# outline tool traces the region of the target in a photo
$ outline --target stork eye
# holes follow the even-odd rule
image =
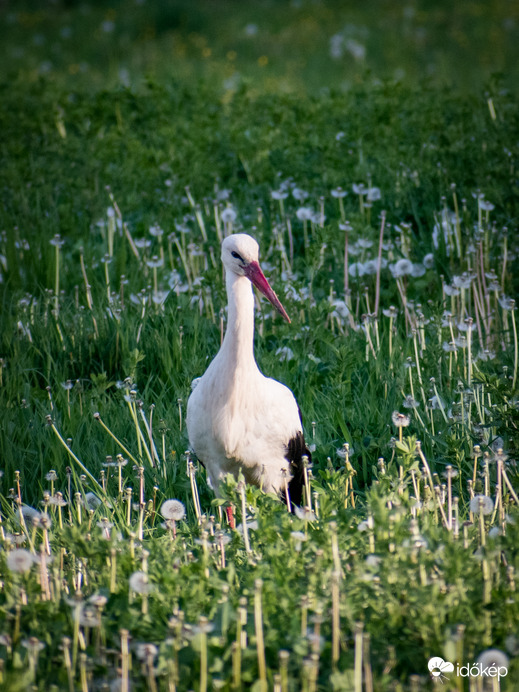
[[[243,259],[237,252],[233,251],[232,250],[231,254],[234,258],[239,260],[243,262],[244,261]]]

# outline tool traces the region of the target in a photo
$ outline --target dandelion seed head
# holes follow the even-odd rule
[[[153,225],[149,227],[149,234],[155,237],[160,237],[162,236],[164,232],[162,228],[157,224],[153,224]]]
[[[379,188],[377,187],[370,187],[367,191],[367,200],[371,202],[380,200],[381,198],[381,192]]]
[[[150,239],[146,238],[135,238],[134,241],[135,246],[140,249],[145,249],[151,247],[152,242]]]
[[[61,492],[57,492],[54,496],[50,498],[49,503],[49,504],[54,505],[59,507],[63,507],[67,505],[67,502],[65,501]]]
[[[39,653],[45,647],[45,643],[41,641],[35,637],[30,637],[21,641],[22,646],[30,651],[35,654]]]
[[[441,409],[442,407],[442,403],[440,399],[437,395],[435,395],[428,400],[430,409],[434,410]]]
[[[394,278],[399,278],[412,273],[413,269],[413,263],[409,260],[405,258],[401,258],[396,262],[388,266]]]
[[[388,309],[383,309],[383,315],[389,318],[394,318],[398,313],[398,309],[397,311],[396,307],[391,305]]]
[[[223,223],[232,223],[236,220],[237,216],[237,214],[235,210],[231,207],[226,207],[221,213],[221,219]]]
[[[78,619],[80,626],[93,628],[99,626],[98,616],[96,610],[94,606],[88,606],[83,605],[78,611],[74,611],[73,617]]]
[[[101,608],[105,606],[108,600],[107,597],[102,594],[92,594],[89,598],[89,603],[98,608]]]
[[[484,211],[492,211],[495,207],[496,206],[489,201],[488,201],[482,198],[481,197],[478,201],[479,208]]]
[[[342,447],[336,450],[337,456],[344,459],[348,456],[350,456],[354,454],[354,448],[350,445],[348,443],[344,443]]]
[[[410,417],[395,410],[392,414],[392,420],[393,424],[397,427],[407,427],[410,423]]]
[[[422,276],[426,273],[426,269],[424,265],[419,263],[413,263],[412,268],[410,274],[413,278],[418,278]]]
[[[353,277],[359,277],[364,276],[366,272],[364,263],[358,262],[354,262],[349,265],[348,270],[349,275]]]
[[[506,311],[513,310],[515,306],[515,300],[504,295],[503,295],[498,299],[501,307]]]
[[[288,346],[284,346],[277,349],[275,355],[279,357],[280,362],[286,362],[294,359],[294,352]]]
[[[487,515],[491,514],[494,508],[494,504],[493,500],[489,497],[485,495],[475,495],[470,502],[470,509],[471,513]]]
[[[22,505],[21,511],[24,518],[25,522],[32,523],[34,520],[39,521],[40,516],[40,512],[34,508],[28,505]]]
[[[423,261],[424,262],[422,262],[425,268],[428,269],[432,268],[434,265],[434,257],[433,253],[429,253],[424,256]]]
[[[214,630],[214,624],[209,621],[208,618],[204,616],[199,616],[198,624],[192,627],[193,634],[208,634]]]
[[[469,289],[476,276],[475,274],[469,274],[468,272],[464,272],[461,276],[454,275],[452,279],[452,283],[455,288],[464,289]]]
[[[308,538],[303,532],[299,531],[292,531],[290,534],[292,538],[296,541],[306,541]]]
[[[164,262],[163,258],[156,256],[158,255],[153,255],[153,257],[145,262],[149,268],[159,268],[163,266]]]
[[[292,196],[297,200],[301,202],[303,202],[308,196],[308,192],[306,192],[306,191],[296,187],[292,191]]]
[[[185,517],[186,512],[185,507],[181,501],[175,499],[171,499],[164,502],[161,507],[161,513],[164,518],[169,520],[180,521]]]
[[[52,525],[52,521],[49,515],[47,514],[41,514],[41,515],[38,522],[40,527],[46,530],[50,530],[50,529]]]
[[[500,667],[504,667],[508,668],[509,664],[509,660],[507,655],[503,652],[497,649],[489,649],[484,651],[478,656],[477,663],[480,664],[483,670],[490,667],[494,666],[498,668]]]
[[[257,521],[255,520],[251,520],[253,521],[247,521],[246,527],[247,526],[247,531],[256,530],[257,530],[259,525]],[[240,523],[235,529],[241,533],[243,533],[243,524]]]
[[[365,520],[360,522],[357,527],[358,531],[363,532],[374,528],[374,521],[372,516],[370,516]]]
[[[144,661],[157,656],[158,652],[158,648],[155,644],[149,643],[139,643],[136,647],[136,654],[140,661]]]
[[[6,560],[8,568],[12,571],[21,573],[26,572],[30,569],[34,561],[33,556],[29,551],[19,548],[20,549],[15,549],[9,552]]]
[[[295,506],[295,512],[297,517],[302,520],[311,522],[316,520],[316,516],[314,512],[308,508],[304,507]]]
[[[149,583],[149,579],[147,573],[140,571],[136,571],[130,575],[129,580],[129,585],[131,590],[137,593],[146,594],[150,592],[151,588]]]
[[[443,477],[448,479],[451,478],[456,478],[459,474],[458,475],[458,470],[455,469],[451,466],[447,466],[445,471],[442,474]]]
[[[496,356],[495,352],[488,349],[484,349],[484,350],[479,352],[477,358],[481,361],[485,362],[487,361],[494,360]]]
[[[369,554],[366,558],[365,562],[366,566],[373,568],[377,568],[382,560],[383,559],[379,556],[373,554]]]
[[[85,496],[86,503],[90,509],[94,510],[95,511],[102,503],[102,502],[94,493],[90,492],[88,492]]]
[[[49,241],[51,245],[56,246],[54,247],[60,248],[64,245],[65,241],[61,238],[60,234],[55,234],[53,238]]]
[[[313,216],[314,213],[312,209],[307,207],[301,207],[296,211],[296,215],[299,221],[305,221],[312,220]]]

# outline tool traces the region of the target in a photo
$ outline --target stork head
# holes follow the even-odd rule
[[[259,291],[270,301],[273,306],[287,322],[291,321],[278,298],[263,273],[259,265],[259,246],[256,240],[247,234],[233,234],[224,239],[222,245],[221,258],[226,270],[240,276],[246,276]]]

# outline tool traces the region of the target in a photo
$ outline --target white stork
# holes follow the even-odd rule
[[[301,501],[303,478],[303,455],[312,458],[304,440],[300,412],[293,394],[285,385],[261,374],[254,357],[254,296],[251,283],[263,293],[285,320],[290,322],[288,315],[265,277],[258,263],[259,244],[248,234],[233,234],[222,242],[221,258],[225,268],[228,303],[228,324],[220,350],[194,388],[188,401],[187,412],[187,427],[191,447],[206,469],[211,486],[217,493],[220,482],[228,472],[237,477],[240,470],[247,482],[283,496],[287,482],[291,502],[299,505]]]

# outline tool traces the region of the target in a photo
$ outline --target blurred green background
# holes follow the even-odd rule
[[[115,0],[48,0],[44,2],[0,0],[0,69],[3,80],[37,81],[41,75],[74,89],[111,88],[118,84],[136,87],[146,78],[167,82],[172,79],[189,81],[202,77],[225,92],[236,90],[243,83],[261,92],[290,92],[316,94],[329,89],[346,90],[358,82],[394,79],[413,85],[427,81],[432,85],[452,85],[461,90],[480,90],[498,72],[504,86],[516,91],[519,84],[519,2],[515,0],[428,0],[343,2],[335,0]]]

